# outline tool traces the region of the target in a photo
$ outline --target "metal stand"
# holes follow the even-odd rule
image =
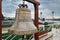
[[[26,38],[26,34],[25,36],[24,34],[22,40],[28,40]]]

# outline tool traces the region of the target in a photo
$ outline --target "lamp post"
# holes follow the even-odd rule
[[[52,20],[54,26],[54,11],[52,11]]]
[[[52,11],[52,19],[53,27],[54,29],[54,11]]]
[[[43,32],[45,29],[44,26],[45,28],[44,22],[45,24],[45,18],[42,19],[43,23]]]
[[[40,18],[42,21],[42,12],[40,12]]]

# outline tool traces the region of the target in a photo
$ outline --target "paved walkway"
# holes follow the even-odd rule
[[[60,40],[60,29],[53,28],[51,32],[53,36],[50,37],[46,39],[43,38],[39,40],[45,39],[43,40]],[[46,38],[46,37],[45,36],[45,38]]]
[[[60,40],[60,29],[52,29],[53,37],[52,37],[46,40]]]

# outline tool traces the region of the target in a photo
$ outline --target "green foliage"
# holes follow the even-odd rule
[[[39,32],[43,31],[43,27],[40,27],[39,30]]]

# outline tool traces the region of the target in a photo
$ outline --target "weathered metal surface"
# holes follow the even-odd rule
[[[20,6],[22,7],[20,9],[19,7],[16,11],[16,18],[15,16],[16,20],[15,23],[13,25],[8,31],[10,33],[18,35],[24,35],[29,34],[33,34],[37,32],[37,28],[34,26],[31,16],[31,12],[28,8]]]

